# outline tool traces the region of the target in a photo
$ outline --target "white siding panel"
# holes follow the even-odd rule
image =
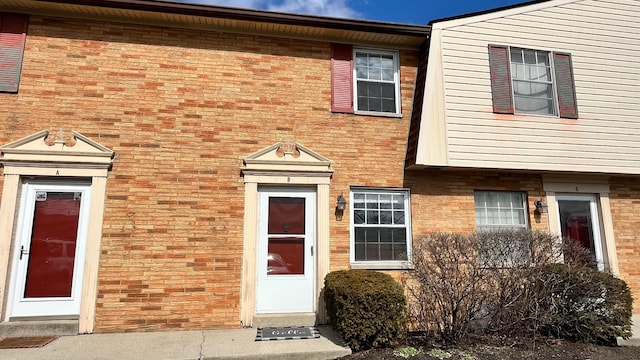
[[[600,172],[640,174],[640,0],[578,0],[557,6],[524,6],[520,12],[483,21],[454,22],[455,26],[442,25],[440,47],[442,55],[442,85],[444,100],[448,165],[461,166],[540,170]],[[491,90],[487,48],[489,44],[501,44],[542,50],[568,52],[572,54],[579,118],[575,120],[541,116],[496,114],[492,113]]]

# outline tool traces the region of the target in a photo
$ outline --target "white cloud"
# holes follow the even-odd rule
[[[347,18],[357,18],[361,17],[360,13],[348,5],[346,0],[281,0],[283,1],[275,2],[271,1],[268,6],[268,10],[292,13],[298,13]]]
[[[258,9],[299,14],[305,14],[325,16],[345,18],[362,18],[362,14],[348,5],[348,0],[177,0],[178,2],[227,6],[239,8],[245,8]]]

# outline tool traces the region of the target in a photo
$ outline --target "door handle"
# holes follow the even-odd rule
[[[23,256],[24,255],[28,255],[29,253],[28,251],[24,249],[24,246],[21,246],[20,253],[19,261],[20,260],[22,260]]]
[[[311,252],[311,256],[313,256],[313,246],[310,247]]]

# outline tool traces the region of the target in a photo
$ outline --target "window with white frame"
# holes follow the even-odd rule
[[[557,115],[556,107],[554,84],[552,73],[552,66],[549,52],[543,51],[510,47],[510,61],[515,109],[516,112],[530,113],[546,115]]]
[[[476,223],[478,230],[490,230],[527,228],[526,194],[522,192],[492,191],[474,191],[475,205]]]
[[[490,76],[492,89],[493,111],[497,113],[514,114],[535,114],[553,116],[558,116],[562,118],[577,119],[578,115],[577,102],[571,54],[562,52],[540,50],[502,45],[489,44],[489,53]]]
[[[355,108],[356,112],[391,113],[396,114],[400,113],[399,89],[398,52],[356,48],[354,51],[354,92]]]
[[[408,189],[366,188],[357,189],[353,188],[351,192],[352,205],[351,210],[351,221],[352,225],[351,238],[351,263],[373,264],[377,263],[381,265],[393,263],[400,265],[409,262],[411,254],[410,202]]]
[[[474,191],[476,223],[478,231],[497,232],[495,237],[493,233],[483,234],[484,243],[479,244],[480,259],[485,267],[508,267],[522,261],[527,262],[531,257],[530,244],[526,243],[526,237],[517,236],[505,242],[505,236],[498,233],[503,230],[516,230],[528,228],[526,201],[526,194],[522,192],[492,191]]]

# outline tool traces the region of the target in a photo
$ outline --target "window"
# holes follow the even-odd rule
[[[574,118],[578,118],[571,59],[571,54],[496,45],[489,45],[489,54],[494,112],[499,113],[512,113],[535,114]]]
[[[410,261],[411,241],[409,191],[405,189],[352,189],[351,194],[352,204],[351,208],[352,230],[351,235],[352,239],[351,264],[367,264],[366,267],[372,267],[386,268],[402,267]]]
[[[482,237],[483,242],[479,246],[479,257],[483,266],[494,268],[510,267],[519,264],[528,263],[531,258],[531,248],[525,237],[516,236],[506,242],[504,235],[500,236],[499,231],[504,230],[528,229],[526,203],[526,194],[521,192],[474,191],[475,202],[476,224],[478,231],[488,231]],[[497,232],[495,237],[492,231]]]
[[[28,16],[19,14],[4,13],[0,13],[0,92],[16,93],[18,89],[27,28]]]
[[[491,230],[508,229],[527,228],[526,193],[518,192],[480,191],[474,191],[475,202],[476,224],[478,230]]]
[[[400,115],[400,93],[398,55],[397,51],[390,51],[360,48],[354,48],[350,45],[338,44],[332,44],[332,111],[339,112],[378,115]]]
[[[355,52],[355,67],[354,71],[355,77],[356,88],[355,98],[357,111],[372,112],[399,113],[397,97],[398,90],[396,53],[356,49]]]

